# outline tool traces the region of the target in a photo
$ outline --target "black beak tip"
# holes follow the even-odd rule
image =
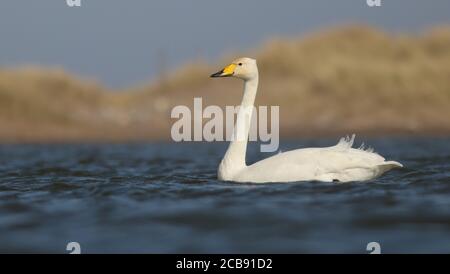
[[[213,74],[210,75],[211,79],[212,78],[220,77],[222,73],[222,71],[218,71],[220,72],[217,72]]]

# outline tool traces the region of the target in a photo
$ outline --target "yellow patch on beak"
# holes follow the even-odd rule
[[[236,64],[231,64],[227,66],[222,70],[218,72],[211,75],[211,77],[225,77],[232,76],[236,67]]]
[[[223,69],[223,71],[222,75],[225,76],[229,76],[233,74],[236,66],[235,64],[231,64],[229,65]]]

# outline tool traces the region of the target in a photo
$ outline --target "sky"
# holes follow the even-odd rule
[[[111,88],[120,88],[147,82],[156,76],[163,67],[170,69],[200,58],[212,63],[229,52],[240,52],[259,47],[262,43],[273,37],[296,37],[332,26],[360,23],[374,26],[390,32],[419,32],[435,25],[450,24],[450,0],[381,0],[381,7],[369,7],[365,0],[162,0],[81,0],[81,7],[69,7],[65,0],[1,0],[0,5],[0,67],[34,65],[62,67],[72,73],[95,80]]]

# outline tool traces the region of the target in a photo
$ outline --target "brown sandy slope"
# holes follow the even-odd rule
[[[71,76],[59,69],[28,68],[16,69],[0,69],[0,142],[120,141],[170,139],[170,128],[174,120],[169,117],[173,106],[183,104],[192,108],[194,97],[202,97],[205,105],[238,105],[242,95],[242,83],[235,79],[209,79],[209,74],[216,71],[236,56],[245,55],[256,58],[260,69],[260,87],[256,104],[280,106],[281,135],[295,137],[315,135],[335,135],[351,133],[376,135],[395,134],[432,135],[450,135],[450,27],[436,28],[416,36],[386,34],[368,27],[349,26],[313,34],[301,39],[281,39],[270,41],[260,48],[249,53],[238,53],[217,63],[213,66],[198,62],[184,67],[170,74],[165,80],[126,90],[112,92],[97,84]]]

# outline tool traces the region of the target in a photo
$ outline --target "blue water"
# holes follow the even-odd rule
[[[450,138],[393,138],[389,139],[363,139],[386,158],[400,161],[406,168],[391,171],[380,178],[366,183],[349,183],[345,184],[310,182],[282,184],[238,184],[216,181],[216,168],[226,148],[226,143],[78,145],[0,145],[0,252],[41,252],[66,253],[67,242],[80,242],[82,253],[167,253],[178,252],[201,253],[366,253],[367,242],[380,242],[382,253],[421,253],[450,252]],[[305,141],[282,144],[282,151],[305,146],[333,145],[335,140]],[[248,160],[252,162],[269,155],[259,153],[257,145],[251,145]]]

